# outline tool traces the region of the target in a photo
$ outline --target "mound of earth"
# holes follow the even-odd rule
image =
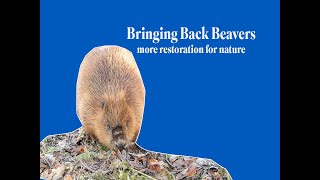
[[[160,153],[145,150],[137,145],[133,148],[120,151],[110,150],[98,143],[95,139],[90,137],[80,128],[69,133],[48,136],[40,142],[40,177],[49,180],[80,180],[84,179],[109,180],[176,180],[184,179],[189,180],[232,180],[227,170],[212,160],[211,159],[199,158]]]

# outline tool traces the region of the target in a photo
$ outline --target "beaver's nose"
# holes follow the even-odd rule
[[[121,143],[123,142],[119,143],[116,144],[117,148],[121,150],[122,149],[124,149],[125,145],[125,143]]]

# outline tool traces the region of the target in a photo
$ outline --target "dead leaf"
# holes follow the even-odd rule
[[[159,161],[155,166],[154,164],[155,170],[158,172],[156,173],[161,173],[165,168],[164,167],[165,163],[163,161]]]
[[[184,160],[181,158],[179,158],[175,160],[172,164],[175,169],[180,171],[181,169],[181,172],[184,168],[185,170]]]
[[[119,151],[118,149],[118,154],[120,158],[120,159],[125,160],[126,158],[126,151],[125,150]]]
[[[112,151],[112,156],[115,157],[117,156],[117,152],[116,151]]]
[[[147,156],[148,155],[150,154],[148,153],[142,154],[128,153],[139,160],[141,160]]]
[[[180,157],[176,155],[172,155],[169,157],[169,161],[173,162],[177,160],[177,159]]]
[[[62,147],[60,148],[65,148],[67,143],[65,140],[64,141],[60,141],[58,142],[58,146]]]
[[[57,180],[62,178],[65,171],[65,167],[66,166],[62,165],[61,166],[57,168],[52,171],[53,177],[52,175],[52,180]]]
[[[53,165],[55,159],[52,154],[45,154],[45,157],[44,158],[46,162],[49,166],[51,168]]]
[[[181,180],[186,178],[186,174],[185,176],[184,172],[181,172],[177,174],[176,177],[177,180]]]
[[[43,179],[48,179],[49,169],[44,169],[43,172],[40,173],[40,177]]]
[[[162,161],[159,161],[155,159],[152,157],[151,156],[148,160],[148,169],[156,171],[157,173],[161,173],[162,172],[164,168],[164,164],[166,164]]]
[[[40,168],[47,168],[48,165],[44,163],[41,163],[41,160],[40,163]]]
[[[64,178],[64,180],[72,180],[72,179],[71,175],[66,175]]]
[[[77,153],[79,154],[84,153],[85,149],[83,146],[81,146],[77,148]]]
[[[207,172],[208,172],[209,175],[214,176],[214,173],[218,171],[216,167],[213,166],[209,168]]]
[[[221,175],[217,172],[213,172],[213,180],[222,180],[222,179]]]
[[[188,166],[195,161],[192,159],[188,159],[186,160],[185,161],[185,165]]]
[[[208,160],[208,159],[201,158],[197,158],[196,161],[197,164],[201,166],[205,166],[209,165]]]
[[[95,177],[99,178],[105,175],[107,179],[112,179],[113,176],[121,174],[121,177],[128,179],[141,179],[142,176],[149,176],[155,179],[164,180],[180,180],[184,179],[205,180],[221,180],[226,178],[230,180],[230,176],[227,171],[222,168],[212,160],[208,159],[185,156],[151,152],[142,149],[127,149],[118,152],[111,149],[104,152],[95,139],[88,140],[86,135],[81,139],[82,143],[72,143],[79,135],[78,130],[66,135],[54,136],[41,142],[40,143],[40,176],[45,179],[66,180],[79,179],[88,174],[97,174]],[[63,170],[62,164],[66,167]],[[82,156],[77,157],[78,153]],[[54,150],[54,154],[50,153]],[[84,162],[81,158],[85,160]]]
[[[196,172],[196,163],[191,163],[188,167],[186,172],[186,176],[189,177],[193,176]]]
[[[148,158],[148,162],[147,160],[148,164],[149,165],[156,164],[158,161],[152,157]]]
[[[151,157],[147,159],[148,169],[157,171],[158,174],[160,172],[160,168],[158,164],[158,161],[152,157]]]

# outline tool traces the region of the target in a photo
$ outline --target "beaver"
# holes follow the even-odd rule
[[[134,58],[132,53],[127,49],[117,46],[100,46],[92,49],[84,58],[80,66],[77,80],[76,95],[76,112],[85,132],[93,136],[102,144],[112,149],[121,149],[129,147],[136,142],[141,126],[144,111],[145,97],[145,89],[140,72]]]

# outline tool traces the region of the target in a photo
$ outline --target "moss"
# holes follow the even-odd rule
[[[173,176],[167,169],[164,169],[164,173],[167,179],[168,180],[175,180],[174,174]]]
[[[108,152],[109,150],[109,148],[100,144],[98,144],[98,147],[102,150]]]
[[[117,180],[126,180],[130,179],[128,173],[124,172],[126,171],[120,170],[116,177]]]
[[[88,151],[89,150],[85,150],[85,152],[80,154],[76,156],[77,159],[81,161],[86,161],[90,159],[96,158],[98,155],[97,153]]]
[[[61,151],[61,147],[57,147],[51,146],[52,147],[47,147],[46,149],[46,153],[52,153],[56,151]]]
[[[106,176],[101,172],[96,172],[98,173],[93,173],[92,179],[97,180],[107,180]]]

